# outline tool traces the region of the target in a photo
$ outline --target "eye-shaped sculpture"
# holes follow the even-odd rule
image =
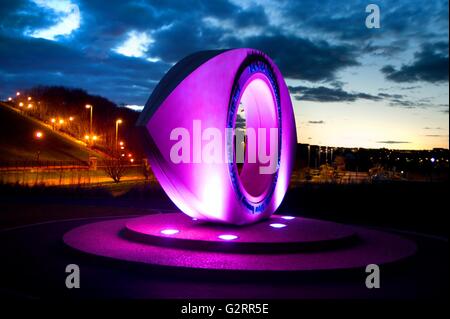
[[[169,197],[186,215],[202,220],[240,225],[252,223],[270,216],[279,206],[286,192],[293,166],[296,141],[296,131],[293,111],[288,89],[279,70],[272,60],[263,53],[252,49],[233,49],[227,50],[198,52],[185,58],[172,67],[155,88],[139,118],[138,125],[142,130],[144,145],[154,174]],[[236,163],[238,144],[236,132],[239,128],[243,117],[246,123],[246,137],[239,143],[243,145],[243,164]],[[219,144],[224,147],[210,146]]]

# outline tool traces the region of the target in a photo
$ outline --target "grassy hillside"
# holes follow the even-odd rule
[[[31,160],[35,160],[37,156],[37,152],[40,151],[39,159],[42,160],[72,161],[77,160],[87,161],[89,156],[89,150],[78,144],[56,134],[50,129],[24,117],[14,111],[7,108],[3,105],[0,105],[0,161]],[[40,140],[35,137],[36,131],[41,131],[43,136]]]

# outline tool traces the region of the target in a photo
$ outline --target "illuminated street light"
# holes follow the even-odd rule
[[[84,137],[87,141],[88,139],[89,141],[90,137],[89,135],[85,135]]]
[[[308,154],[307,165],[309,169],[310,166],[310,146],[308,143]]]
[[[29,107],[29,109],[33,107],[33,106],[30,102],[27,107],[28,109]]]
[[[28,101],[31,101],[32,97],[30,95],[28,98]]]
[[[95,134],[92,138],[95,142],[98,138]]]
[[[73,121],[74,119],[74,117],[70,116],[69,119],[69,121]]]
[[[12,101],[12,97],[8,97],[8,101]]]
[[[36,131],[34,135],[36,139],[37,140],[41,140],[44,136],[42,132],[40,131]],[[40,142],[38,148],[38,149],[36,153],[36,157],[37,161],[39,161],[40,153],[41,153],[40,146]]]
[[[55,118],[51,118],[51,123],[55,123],[56,121],[56,119]]]
[[[121,140],[119,143],[120,146],[123,146],[124,144],[123,140],[122,142]]]
[[[20,96],[20,92],[16,92],[16,96]]]
[[[64,120],[62,119],[60,119],[59,122],[59,124],[62,124],[60,125],[64,124]]]
[[[133,157],[132,159],[131,157],[130,162],[133,163],[134,161]]]
[[[92,134],[92,130],[93,118],[93,105],[89,104],[86,104],[85,107],[90,110],[90,129],[89,133]]]
[[[118,148],[118,130],[119,124],[122,124],[122,120],[121,119],[117,119],[115,123],[116,123],[115,128],[115,140],[116,152]]]
[[[20,107],[23,107],[23,103],[21,101],[19,104]]]

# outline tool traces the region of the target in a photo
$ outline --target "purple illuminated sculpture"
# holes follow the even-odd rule
[[[241,225],[255,222],[268,217],[278,208],[286,192],[293,166],[296,138],[296,131],[293,110],[287,86],[279,70],[272,60],[263,53],[252,49],[234,49],[218,51],[204,51],[188,56],[172,67],[157,86],[150,97],[137,123],[143,130],[145,145],[153,172],[167,194],[180,210],[193,218],[209,221]],[[226,133],[228,129],[236,129],[238,107],[244,108],[247,130],[252,129],[256,132],[255,140],[269,140],[272,129],[276,129],[275,141],[271,140],[268,146],[257,146],[257,152],[262,148],[267,153],[276,148],[275,169],[269,173],[261,173],[261,160],[251,161],[247,148],[242,168],[238,168],[235,159],[235,136]],[[199,152],[205,151],[210,140],[216,137],[209,128],[216,128],[224,134],[218,139],[223,139],[225,147],[222,154],[223,161],[205,161]],[[185,134],[189,137],[189,145],[183,149],[183,161],[173,161],[173,147]],[[263,134],[259,129],[266,129]]]

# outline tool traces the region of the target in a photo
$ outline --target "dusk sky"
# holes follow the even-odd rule
[[[280,68],[289,86],[295,111],[299,142],[332,146],[411,149],[449,148],[448,1],[423,0],[419,1],[329,1],[307,0],[303,1],[235,0],[200,1],[196,0],[171,1],[23,0],[12,1],[0,0],[0,98],[5,99],[19,89],[24,89],[37,85],[60,85],[83,88],[92,94],[104,96],[117,103],[121,103],[137,109],[142,108],[155,86],[170,67],[184,56],[199,50],[244,47],[260,49],[272,57]],[[366,5],[376,3],[381,9],[381,29],[368,29],[365,24]]]

